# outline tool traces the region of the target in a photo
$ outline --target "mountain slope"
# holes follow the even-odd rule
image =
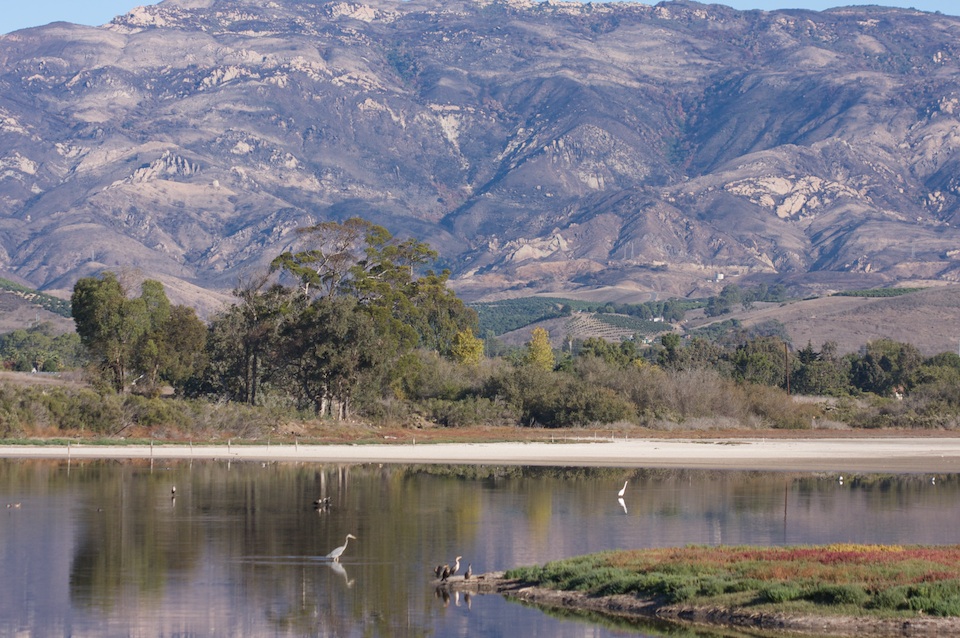
[[[822,290],[928,280],[956,282],[960,239],[956,226],[960,185],[960,19],[908,10],[869,8],[810,11],[745,12],[692,2],[591,4],[509,1],[314,2],[231,0],[168,0],[119,17],[101,29],[60,24],[0,36],[0,269],[47,291],[67,294],[76,279],[107,268],[132,267],[167,284],[174,300],[214,309],[229,289],[297,241],[296,227],[360,214],[400,235],[414,234],[438,249],[457,289],[468,298],[625,285],[659,295],[708,294],[717,288],[716,272]]]

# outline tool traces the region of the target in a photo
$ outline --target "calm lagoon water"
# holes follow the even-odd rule
[[[432,567],[461,555],[477,574],[609,549],[686,545],[766,545],[839,543],[960,544],[960,475],[862,475],[845,477],[829,474],[570,468],[199,462],[0,460],[0,635],[65,636],[527,636],[587,637],[676,634],[664,628],[614,626],[591,618],[562,618],[493,596],[442,598],[434,589]],[[353,534],[339,566],[322,557]],[[311,504],[320,496],[330,496],[330,511],[317,512]],[[616,492],[629,480],[622,505]]]

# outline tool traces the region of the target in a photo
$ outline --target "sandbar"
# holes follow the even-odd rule
[[[358,464],[363,463],[507,465],[717,469],[744,470],[897,473],[960,473],[960,438],[942,437],[890,437],[886,438],[834,438],[770,439],[759,438],[657,439],[558,438],[550,441],[477,443],[334,444],[328,445],[286,444],[258,445],[229,443],[216,445],[182,444],[122,445],[97,445],[80,442],[67,445],[0,445],[0,458],[123,459],[213,459],[247,461],[287,461]]]

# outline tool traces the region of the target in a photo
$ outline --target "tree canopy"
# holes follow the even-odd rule
[[[77,333],[103,379],[117,392],[122,392],[135,385],[147,392],[156,392],[161,381],[179,386],[200,369],[207,330],[192,308],[180,306],[172,308],[160,281],[144,280],[139,297],[130,297],[115,273],[105,272],[98,277],[81,278],[75,285],[71,300]]]

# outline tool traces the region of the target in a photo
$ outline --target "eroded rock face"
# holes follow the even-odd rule
[[[231,0],[169,0],[133,11],[100,28],[56,24],[0,37],[0,269],[44,289],[69,291],[76,279],[109,268],[134,267],[181,290],[227,290],[290,245],[299,226],[358,215],[433,244],[457,287],[468,296],[629,284],[661,293],[684,294],[714,285],[717,272],[839,287],[921,278],[952,281],[958,269],[960,172],[960,18],[897,9],[749,12],[691,2],[591,4],[517,1],[314,2]]]

